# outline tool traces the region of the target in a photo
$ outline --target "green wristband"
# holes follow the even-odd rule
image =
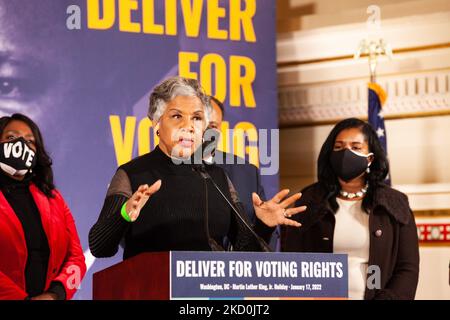
[[[125,202],[122,207],[121,210],[121,214],[124,219],[128,222],[132,222],[130,217],[126,211],[126,206],[127,202]]]

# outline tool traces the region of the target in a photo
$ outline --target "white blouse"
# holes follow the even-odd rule
[[[337,197],[337,203],[339,204],[339,208],[335,215],[336,221],[334,233],[333,248],[334,253],[348,254],[349,295],[349,299],[364,299],[364,295],[366,287],[367,271],[369,256],[370,233],[369,232],[369,216],[362,208],[362,200],[355,201],[343,200]]]

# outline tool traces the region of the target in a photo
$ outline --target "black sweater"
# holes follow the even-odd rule
[[[205,188],[204,181],[191,165],[185,164],[175,164],[172,159],[163,153],[158,146],[151,153],[139,157],[120,167],[111,181],[101,213],[97,222],[91,229],[89,235],[89,243],[92,254],[97,257],[108,257],[113,255],[117,252],[119,244],[124,240],[124,259],[128,258],[143,252],[179,250],[210,251],[205,223]],[[208,180],[207,185],[208,190],[209,234],[217,243],[221,244],[225,236],[229,237],[235,250],[246,251],[260,251],[261,249],[256,240],[229,208],[226,202]],[[121,207],[142,184],[151,185],[159,179],[163,180],[160,190],[151,196],[135,222],[129,223],[124,220],[120,213]],[[222,169],[214,165],[205,167],[207,171],[229,199],[237,205],[238,199],[233,192],[233,188]],[[241,216],[246,217],[245,212]]]

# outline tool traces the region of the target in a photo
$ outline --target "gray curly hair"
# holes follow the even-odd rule
[[[205,113],[206,125],[208,125],[210,117],[211,111],[210,98],[204,91],[200,84],[197,80],[174,76],[176,77],[171,77],[163,81],[155,87],[149,98],[149,102],[148,117],[156,124],[165,111],[168,102],[178,96],[190,96],[199,98],[204,107]]]

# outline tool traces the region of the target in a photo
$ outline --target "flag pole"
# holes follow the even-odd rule
[[[386,131],[384,119],[384,113],[382,107],[386,99],[386,94],[382,87],[376,83],[376,70],[380,56],[385,56],[392,57],[392,51],[389,45],[381,38],[376,38],[371,40],[363,39],[360,43],[354,57],[355,59],[359,59],[361,55],[367,55],[369,64],[370,76],[370,83],[368,83],[368,121],[373,128],[375,130],[381,145],[387,156],[387,150]],[[390,185],[391,183],[390,176],[388,175],[385,182]]]

